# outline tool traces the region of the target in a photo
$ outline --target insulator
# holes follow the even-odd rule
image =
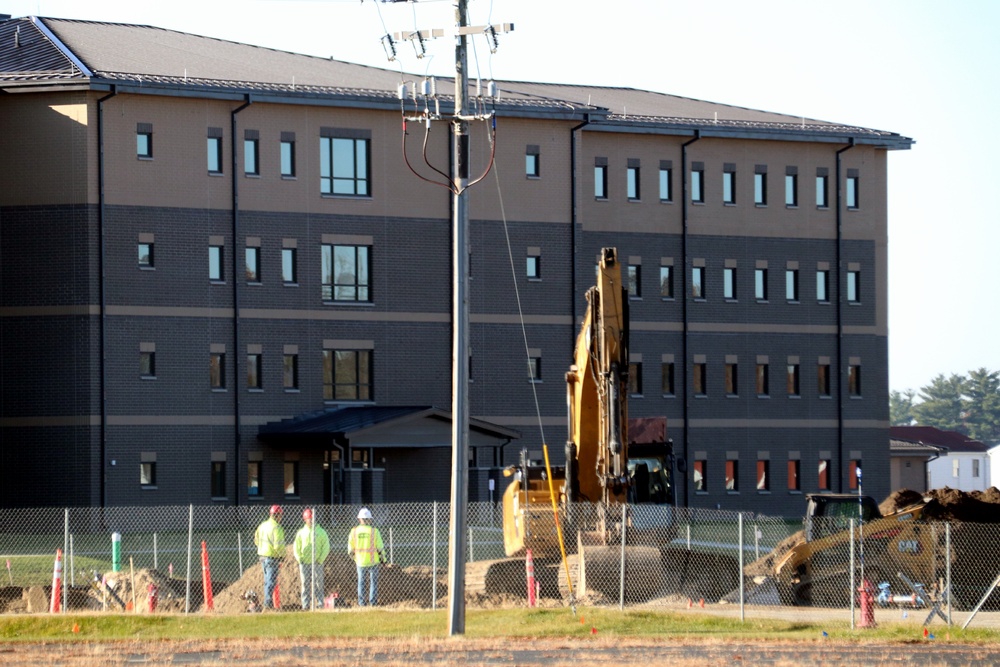
[[[499,90],[496,82],[491,80],[488,84],[487,88],[488,92],[488,96],[494,99],[498,98],[499,94]]]
[[[407,86],[405,82],[401,82],[398,86],[397,93],[398,95],[398,99],[402,100],[406,100],[408,93]]]
[[[421,94],[423,97],[427,97],[431,96],[432,92],[432,87],[430,82],[428,79],[424,79],[421,83]]]

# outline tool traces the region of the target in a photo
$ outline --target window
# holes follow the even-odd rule
[[[824,269],[816,270],[816,297],[818,302],[823,303],[829,303],[829,270]]]
[[[209,174],[223,174],[223,137],[222,128],[208,128],[207,147],[207,166]]]
[[[628,379],[629,387],[629,394],[633,396],[640,396],[643,394],[642,383],[642,366],[641,362],[631,362],[629,365],[629,375]]]
[[[226,498],[226,461],[212,461],[211,466],[211,496],[214,498]]]
[[[214,352],[210,354],[210,388],[217,390],[225,389],[225,353]]]
[[[155,351],[140,351],[139,363],[140,377],[146,379],[154,379],[156,376]]]
[[[952,474],[953,478],[960,478],[960,461],[957,459],[952,459]]]
[[[754,182],[754,201],[756,206],[765,206],[767,203],[767,179],[766,166],[762,165],[757,165],[755,169]]]
[[[675,395],[675,366],[673,362],[665,362],[661,364],[661,391],[664,396],[671,396]]]
[[[816,179],[816,204],[817,208],[829,208],[828,185],[828,172],[826,168],[818,168]]]
[[[704,167],[702,163],[693,163],[690,180],[691,180],[691,201],[695,203],[704,203],[705,199],[704,184]]]
[[[857,169],[848,169],[845,190],[845,195],[846,205],[848,209],[857,209],[859,206],[859,174]]]
[[[245,175],[255,176],[259,176],[260,172],[259,137],[259,130],[245,130],[244,149],[244,169]]]
[[[640,265],[631,264],[627,266],[627,278],[628,282],[627,286],[627,290],[629,297],[641,298],[641,269]]]
[[[755,299],[758,301],[767,301],[768,297],[767,282],[767,268],[757,268],[755,271]]]
[[[692,479],[695,492],[707,492],[707,460],[700,459],[694,461],[692,472]]]
[[[595,162],[594,175],[594,195],[596,199],[607,199],[608,195],[608,170],[606,158],[597,158]]]
[[[972,468],[972,478],[976,478],[980,477],[980,460],[976,459],[971,460]]]
[[[290,133],[282,132],[282,136],[280,144],[280,173],[283,178],[294,178],[296,175],[296,146],[294,133]]]
[[[735,165],[727,164],[724,167],[722,186],[723,194],[723,203],[728,204],[735,204],[736,200],[735,189]]]
[[[150,462],[140,462],[140,485],[146,487],[156,486],[156,464],[155,460]]]
[[[826,459],[820,459],[818,463],[818,478],[817,489],[823,491],[830,490],[830,481],[829,476],[830,464],[830,460]]]
[[[323,364],[324,400],[353,400],[368,401],[373,400],[372,350],[323,350]]]
[[[672,201],[672,161],[661,161],[659,173],[659,197],[662,202]]]
[[[285,284],[297,284],[297,248],[282,248],[282,279]]]
[[[284,461],[283,474],[284,495],[287,497],[293,497],[298,495],[298,487],[299,465],[299,461]]]
[[[662,299],[674,299],[673,277],[672,266],[660,266],[660,294]]]
[[[705,299],[705,294],[704,278],[705,276],[705,267],[693,267],[692,272],[691,296],[695,299]]]
[[[136,132],[137,148],[137,157],[141,159],[151,159],[153,155],[152,124],[146,123],[138,123]]]
[[[849,477],[848,483],[851,490],[857,490],[859,481],[859,477],[861,469],[861,460],[849,460],[849,469],[848,473]]]
[[[851,270],[847,272],[847,301],[850,303],[860,303],[860,272],[856,270]]]
[[[785,184],[785,204],[789,207],[798,207],[798,181],[797,168],[790,166],[786,167]]]
[[[209,248],[209,280],[217,282],[224,282],[223,271],[223,246],[211,245]]]
[[[258,390],[262,389],[262,355],[257,353],[247,354],[247,387],[252,390]]]
[[[260,282],[260,247],[247,247],[245,250],[245,275],[247,282],[256,283]]]
[[[706,376],[707,370],[707,363],[694,363],[692,371],[693,389],[695,396],[706,396],[707,394]]]
[[[790,302],[799,302],[799,273],[797,269],[786,269],[786,300]]]
[[[801,461],[797,460],[789,460],[787,463],[787,489],[790,491],[801,491],[800,470]]]
[[[724,275],[723,287],[724,291],[724,298],[728,300],[734,300],[737,298],[736,283],[736,268],[724,268]]]
[[[756,470],[756,488],[758,492],[770,491],[769,466],[769,460],[762,459],[757,461]]]
[[[733,397],[738,396],[738,363],[726,363],[724,372],[725,382],[725,389],[727,396]]]
[[[850,364],[848,371],[848,392],[850,396],[858,397],[862,395],[861,378],[861,368],[859,364]]]
[[[321,261],[322,279],[322,298],[327,301],[371,302],[369,272],[371,248],[367,246],[323,245]]]
[[[250,497],[260,497],[263,491],[262,478],[262,462],[258,461],[249,461],[247,468],[247,495]]]
[[[819,396],[824,397],[829,397],[831,394],[831,389],[830,364],[822,361],[817,365],[817,387]]]
[[[324,127],[320,133],[328,133],[320,137],[320,160],[321,194],[333,195],[371,197],[369,164],[370,146],[370,138],[357,136],[327,136],[336,132]],[[343,131],[347,134],[357,135],[362,133]]]
[[[530,178],[540,178],[540,151],[539,146],[529,145],[526,150],[526,160],[525,164],[526,172],[526,176]]]
[[[541,278],[540,273],[540,255],[536,254],[531,254],[529,253],[526,259],[526,274],[529,280],[538,280]]]
[[[739,461],[735,459],[727,459],[725,465],[725,486],[726,490],[732,492],[739,492]]]
[[[787,366],[786,389],[789,396],[795,397],[800,396],[800,380],[799,363],[789,363]]]
[[[528,374],[530,382],[539,382],[542,380],[541,375],[541,356],[528,356]]]
[[[298,353],[287,353],[283,355],[283,388],[286,390],[298,390],[299,386],[298,369]]]
[[[758,363],[756,366],[755,380],[756,394],[761,397],[769,395],[769,364],[765,363]]]
[[[138,265],[142,268],[154,268],[154,244],[150,242],[139,242],[137,247],[138,253]]]
[[[626,173],[627,183],[627,199],[636,201],[641,198],[640,183],[640,164],[639,160],[633,159],[629,159],[627,163],[627,169]]]

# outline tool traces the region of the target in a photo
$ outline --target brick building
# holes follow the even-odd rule
[[[0,504],[61,505],[447,500],[450,453],[442,439],[451,395],[451,193],[413,176],[402,158],[400,73],[142,26],[26,17],[0,22],[0,438]],[[537,453],[544,437],[558,459],[565,432],[565,374],[599,248],[616,246],[630,285],[632,416],[665,416],[680,462],[678,501],[683,505],[800,514],[802,492],[849,490],[855,465],[864,464],[866,489],[877,497],[889,491],[887,354],[886,177],[888,150],[907,150],[913,141],[895,134],[625,88],[506,82],[500,97],[477,102],[498,117],[494,171],[471,194],[471,414],[473,499],[485,499],[485,482],[524,448]],[[427,138],[428,161],[447,172],[449,135],[441,124]],[[487,123],[472,128],[473,174],[485,168],[491,151]],[[424,128],[410,127],[405,145],[410,162],[423,171]]]

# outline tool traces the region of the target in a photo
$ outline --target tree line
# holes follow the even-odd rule
[[[890,419],[892,425],[919,425],[960,432],[973,439],[988,443],[1000,439],[1000,372],[980,368],[965,375],[953,374],[949,377],[939,374],[917,392],[911,389],[890,392]]]

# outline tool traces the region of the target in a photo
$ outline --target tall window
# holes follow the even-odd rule
[[[857,170],[849,169],[845,185],[845,197],[847,209],[855,209],[859,207],[859,175]]]
[[[155,379],[156,374],[155,351],[140,351],[139,364],[140,377],[144,379]]]
[[[260,174],[259,134],[257,130],[246,130],[244,142],[244,171],[246,175],[256,176]]]
[[[283,388],[286,390],[298,390],[299,386],[298,367],[298,354],[294,353],[287,353],[283,355]]]
[[[829,271],[824,269],[816,270],[816,297],[818,302],[824,303],[828,303],[830,299],[829,294]]]
[[[787,372],[786,383],[787,395],[795,397],[800,396],[800,371],[798,363],[789,363],[787,366]]]
[[[692,370],[693,391],[696,396],[707,396],[707,363],[694,363]]]
[[[799,302],[799,273],[797,269],[786,269],[786,300],[790,302]]]
[[[642,364],[638,362],[633,362],[629,364],[629,376],[628,380],[629,384],[629,394],[635,396],[641,396],[643,392],[642,385]]]
[[[528,363],[528,376],[530,382],[539,382],[542,380],[541,375],[541,364],[542,360],[540,356],[529,356],[527,361]]]
[[[755,205],[762,206],[767,205],[767,178],[766,167],[762,165],[757,165],[754,177],[754,199]]]
[[[705,276],[705,267],[692,267],[691,297],[695,299],[704,299],[706,294],[704,282]]]
[[[369,271],[371,248],[367,246],[323,245],[321,249],[322,298],[328,301],[371,302]]]
[[[627,265],[627,291],[629,296],[638,298],[641,297],[641,265]]]
[[[640,165],[639,160],[629,159],[626,173],[627,181],[627,197],[631,200],[638,200],[641,198],[640,183]]]
[[[855,270],[853,271],[848,271],[846,276],[847,280],[846,290],[847,292],[847,301],[850,303],[856,303],[860,302],[860,272]]]
[[[247,354],[247,387],[250,389],[262,389],[262,355],[258,354]]]
[[[675,395],[675,366],[673,362],[663,362],[661,365],[661,391],[664,396],[671,396]]]
[[[608,195],[608,171],[607,160],[604,158],[597,158],[595,162],[594,173],[594,195],[596,199],[607,199]]]
[[[757,396],[769,396],[769,364],[765,363],[758,363],[756,366],[755,383]]]
[[[769,466],[769,460],[765,459],[760,459],[757,461],[756,472],[756,487],[757,491],[770,491]]]
[[[816,179],[816,204],[817,208],[825,208],[829,207],[828,185],[828,172],[826,168],[818,168]]]
[[[529,280],[537,280],[541,279],[540,270],[540,263],[541,259],[539,254],[531,252],[527,255],[526,262],[526,275]]]
[[[707,491],[707,460],[699,459],[700,460],[695,460],[692,469],[692,480],[695,492],[703,492]]]
[[[736,268],[724,268],[724,277],[723,284],[724,298],[730,300],[735,300],[737,297]]]
[[[691,201],[697,203],[704,203],[705,199],[704,184],[704,168],[702,163],[693,163],[690,177],[691,189]]]
[[[723,195],[723,202],[726,204],[734,204],[736,200],[735,189],[735,165],[726,164],[724,169],[722,185]]]
[[[299,461],[285,461],[283,468],[283,479],[284,495],[287,497],[293,497],[298,496],[299,466]]]
[[[794,167],[787,167],[785,178],[785,206],[794,207],[798,206],[798,180],[797,169]]]
[[[767,301],[768,297],[767,282],[767,269],[763,268],[757,268],[755,271],[755,299],[758,301]]]
[[[861,366],[858,364],[850,364],[848,370],[848,389],[849,395],[857,397],[862,395],[861,374]]]
[[[830,459],[820,459],[818,463],[818,479],[817,488],[821,491],[830,490]]]
[[[262,481],[262,462],[258,461],[249,461],[247,468],[247,495],[251,497],[258,497],[262,495],[263,488]]]
[[[540,178],[540,148],[536,145],[529,145],[526,150],[526,160],[525,164],[526,170],[526,176],[530,178]]]
[[[224,281],[223,250],[223,246],[211,245],[209,248],[209,278],[211,281],[220,282]]]
[[[226,497],[226,462],[222,461],[211,461],[211,496],[214,498],[222,498]]]
[[[369,401],[373,399],[372,350],[323,350],[323,387],[325,400],[354,400]]]
[[[208,128],[207,147],[207,166],[209,174],[221,174],[223,171],[223,136],[221,128]]]
[[[151,461],[149,462],[140,462],[140,485],[143,486],[151,487],[156,485],[156,461]]]
[[[664,202],[668,201],[672,201],[672,161],[661,161],[659,173],[659,199]]]
[[[831,367],[829,363],[821,361],[817,366],[817,387],[819,396],[824,397],[829,397],[831,394],[831,380],[830,371]]]
[[[850,460],[849,462],[848,477],[849,475],[848,483],[849,489],[853,490],[857,490],[858,486],[858,474],[861,467],[861,460]]]
[[[151,159],[153,155],[152,128],[152,124],[148,123],[138,123],[136,135],[137,147],[137,157],[141,159]]]
[[[225,353],[210,353],[210,387],[217,390],[225,388]]]
[[[247,282],[256,283],[261,282],[260,269],[260,247],[245,247],[245,275]]]
[[[800,460],[796,459],[787,461],[787,489],[790,491],[801,491],[801,479],[800,481],[801,471]]]
[[[339,136],[320,136],[320,162],[321,194],[370,197],[370,138]]]
[[[280,173],[283,178],[294,178],[296,175],[296,166],[295,133],[283,132],[280,144]]]
[[[725,487],[727,491],[732,491],[734,492],[739,490],[739,463],[738,459],[727,459],[725,465]]]
[[[282,279],[285,284],[297,284],[297,248],[282,248]]]
[[[138,251],[138,265],[142,268],[154,268],[154,244],[150,242],[140,242],[137,247]]]
[[[738,389],[738,363],[726,363],[724,372],[725,378],[725,389],[727,396],[737,396],[739,392]]]
[[[660,292],[661,298],[668,299],[674,298],[673,275],[672,266],[660,266]]]

